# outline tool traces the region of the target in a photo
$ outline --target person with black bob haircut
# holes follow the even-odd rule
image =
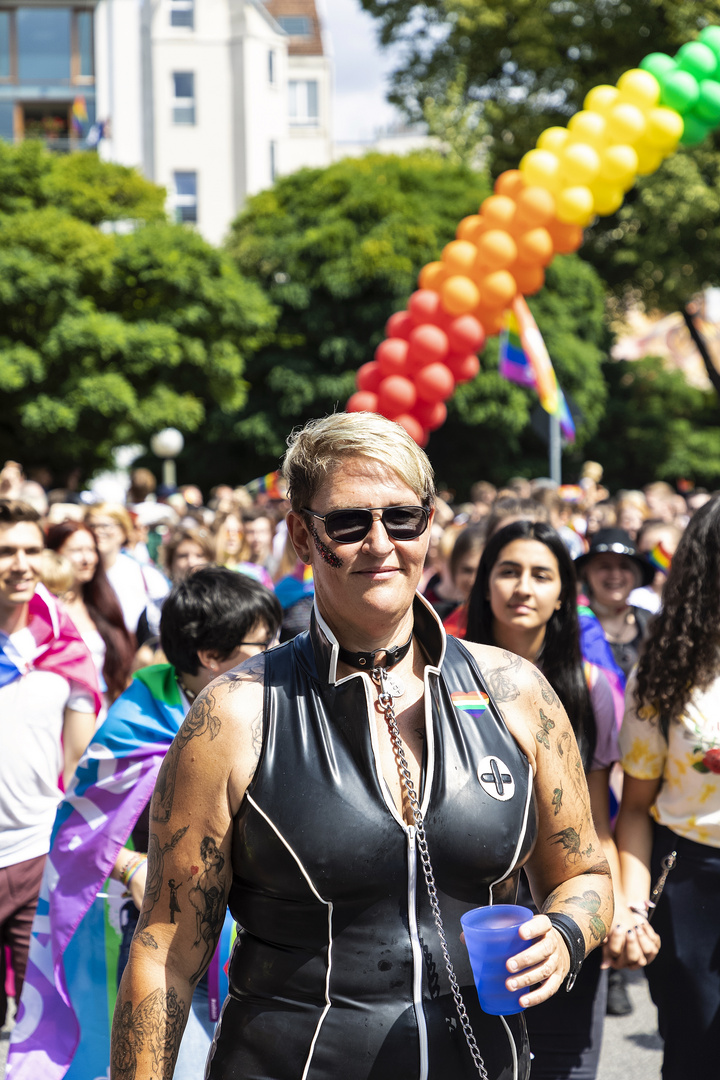
[[[581,761],[575,756],[574,767],[582,766],[587,779],[595,827],[615,880],[619,882],[619,862],[610,827],[608,791],[610,768],[619,758],[612,691],[602,671],[582,659],[577,608],[577,586],[573,561],[560,535],[548,523],[520,519],[502,528],[490,538],[482,556],[469,602],[467,640],[505,649],[506,666],[497,676],[511,683],[524,658],[536,664],[567,711],[576,739]],[[525,1014],[533,1057],[530,1080],[592,1080],[597,1074],[607,996],[607,972],[601,969],[600,949],[589,956],[570,995],[550,998]],[[537,741],[549,753],[574,753],[561,740],[551,743],[553,723],[541,710]],[[533,908],[531,893],[521,878],[519,902]],[[565,792],[559,787],[554,795],[561,805]],[[593,894],[585,893],[587,901],[593,902]]]
[[[193,682],[202,665],[198,654],[204,651],[215,653],[218,660],[225,661],[237,648],[242,648],[244,660],[268,648],[277,636],[282,620],[282,608],[273,593],[259,582],[246,575],[239,575],[225,568],[208,566],[201,569],[175,585],[163,608],[161,623],[161,646],[167,658],[181,674],[182,686],[192,702],[202,686],[196,690],[183,684]]]

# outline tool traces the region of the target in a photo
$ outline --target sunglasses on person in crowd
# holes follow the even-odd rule
[[[359,508],[335,510],[324,515],[317,514],[308,508],[304,508],[304,512],[322,521],[328,537],[338,543],[343,544],[355,543],[364,540],[372,528],[375,513],[379,512],[382,523],[389,537],[394,540],[405,541],[417,539],[426,531],[429,519],[429,509],[421,506],[395,506],[382,508]]]

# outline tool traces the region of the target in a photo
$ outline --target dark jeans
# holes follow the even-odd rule
[[[595,1080],[601,1047],[607,996],[607,971],[601,971],[602,949],[597,947],[586,959],[573,988],[569,993],[562,987],[553,997],[539,1005],[526,1010],[525,1015],[533,1060],[531,1064],[530,1080]]]
[[[653,919],[653,924],[663,941],[658,956],[646,969],[651,996],[658,1010],[659,1031],[665,1042],[662,1080],[717,1080],[720,1067],[720,849],[690,841],[661,826],[656,826],[652,860],[652,882],[656,881],[661,871],[661,861],[672,849],[678,852],[677,863],[669,874]]]
[[[46,856],[44,855],[0,869],[0,1027],[5,1023],[7,1008],[7,999],[5,987],[5,947],[9,946],[15,981],[16,1000],[19,1000],[26,968],[33,920],[36,910]]]

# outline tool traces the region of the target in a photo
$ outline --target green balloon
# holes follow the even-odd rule
[[[699,97],[694,112],[700,120],[714,127],[720,123],[720,83],[710,79],[700,81],[699,90]]]
[[[657,52],[646,55],[640,63],[640,68],[648,72],[656,77],[660,82],[663,75],[675,70],[677,66],[676,61],[668,55],[660,52]]]
[[[696,79],[713,78],[717,70],[718,58],[712,48],[698,40],[684,44],[679,50],[676,57],[679,68],[692,74]]]
[[[667,74],[660,79],[661,91],[661,104],[673,109],[682,115],[694,107],[699,97],[699,88],[697,80],[688,71],[676,70]]]
[[[700,119],[694,111],[690,111],[683,117],[684,123],[684,131],[680,141],[684,145],[692,146],[701,143],[711,131],[711,127]]]
[[[699,35],[699,41],[713,50],[720,60],[720,26],[715,25],[711,25],[704,28]]]

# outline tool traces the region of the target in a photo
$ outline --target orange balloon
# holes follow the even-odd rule
[[[491,228],[495,229],[499,228],[508,229],[512,223],[516,210],[515,200],[505,195],[492,195],[485,199],[481,208],[483,218],[488,222]]]
[[[446,245],[442,253],[442,261],[451,274],[469,275],[473,273],[479,249],[473,244],[465,240],[455,240]]]
[[[548,225],[548,230],[553,241],[554,250],[556,254],[567,254],[575,252],[581,245],[583,241],[583,232],[580,226],[568,224],[555,220]]]
[[[478,228],[481,224],[483,219],[479,214],[473,214],[462,219],[456,230],[456,239],[461,240],[468,241],[472,243],[476,242],[475,236]]]
[[[506,196],[516,200],[518,196],[524,188],[524,182],[521,171],[517,169],[508,170],[499,175],[494,185],[494,194]]]
[[[484,276],[479,280],[481,296],[484,304],[493,307],[508,306],[517,293],[517,287],[515,279],[505,268],[490,273]]]
[[[497,335],[503,328],[505,321],[505,306],[493,307],[480,306],[475,310],[474,315],[482,324],[486,337],[491,337]]]
[[[440,261],[435,261],[427,264],[421,269],[418,279],[419,288],[434,291],[439,291],[441,284],[448,276],[448,269],[444,263]]]
[[[526,265],[547,265],[552,260],[554,252],[552,237],[546,228],[538,227],[521,234],[517,240],[517,251],[518,263]]]
[[[511,269],[513,276],[516,281],[518,292],[526,296],[534,295],[543,287],[545,280],[545,274],[543,268],[539,264],[532,265],[522,264],[518,262]]]
[[[547,189],[539,186],[527,186],[519,193],[516,199],[516,213],[514,221],[515,227],[524,230],[540,226],[544,226],[554,218],[555,212],[555,198]]]
[[[506,269],[517,259],[517,246],[511,235],[504,229],[491,229],[483,234],[479,239],[477,247],[477,267],[481,275],[489,271]]]
[[[462,275],[453,275],[443,282],[440,289],[440,296],[444,310],[450,315],[457,316],[472,312],[479,303],[480,299],[480,293],[476,284],[469,277]]]

